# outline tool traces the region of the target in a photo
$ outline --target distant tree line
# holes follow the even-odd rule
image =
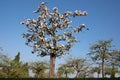
[[[112,45],[111,44],[112,40],[99,40],[99,41],[91,46],[90,47],[90,52],[88,53],[86,58],[74,57],[68,57],[66,61],[66,62],[63,63],[58,65],[58,66],[55,77],[58,78],[68,78],[71,76],[69,75],[74,75],[75,78],[89,78],[94,77],[94,73],[97,73],[98,76],[96,77],[100,78],[100,74],[102,74],[102,78],[105,78],[107,74],[108,75],[112,78],[115,78],[115,75],[120,73],[120,51],[116,49],[112,49]],[[30,75],[30,71],[31,69],[34,74],[33,78],[49,78],[49,71],[50,65],[49,61],[45,61],[29,62],[24,63],[21,61],[20,60],[20,52],[16,55],[14,59],[11,60],[8,56],[4,55],[1,51],[0,53],[0,78],[24,78],[33,77],[31,76]],[[90,58],[91,60],[87,59]]]

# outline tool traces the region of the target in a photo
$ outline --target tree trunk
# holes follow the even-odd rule
[[[105,72],[104,67],[104,59],[102,59],[102,78],[104,78],[104,70]]]
[[[35,76],[35,78],[40,78],[39,73],[36,73]]]
[[[66,78],[68,78],[67,72],[65,72]]]
[[[100,65],[99,63],[98,72],[98,79],[100,75]]]
[[[86,78],[86,72],[84,75],[84,78]]]
[[[53,38],[54,36],[53,40],[53,44],[54,48],[52,51],[51,49],[50,58],[50,72],[49,76],[50,78],[54,78],[54,74],[55,66],[55,59],[56,57],[55,52],[57,52],[53,50],[56,49],[57,47],[57,40],[55,38],[55,32]]]
[[[54,78],[54,74],[55,66],[55,58],[56,58],[53,53],[51,53],[50,58],[50,72],[49,76],[50,78]]]
[[[79,76],[79,72],[77,72],[76,77],[77,79]]]
[[[100,74],[98,71],[98,79]]]

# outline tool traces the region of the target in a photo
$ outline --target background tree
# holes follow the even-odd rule
[[[119,72],[119,68],[118,70],[119,66],[119,59],[118,61],[120,52],[119,50],[112,50],[109,55],[108,63],[108,67],[107,67],[109,74],[110,72],[110,77],[113,78],[115,78],[115,74]]]
[[[57,73],[59,77],[64,77],[65,74],[65,78],[68,78],[68,74],[73,74],[74,73],[74,69],[67,63],[65,64],[60,64],[62,65],[58,68],[58,72]]]
[[[62,55],[65,55],[69,51],[72,46],[73,43],[76,42],[77,42],[77,40],[73,34],[73,33],[77,33],[82,31],[83,28],[85,28],[85,24],[82,24],[77,27],[73,27],[71,24],[72,21],[69,19],[79,16],[86,16],[87,14],[87,12],[85,11],[81,12],[80,10],[77,10],[74,12],[73,13],[69,11],[62,13],[64,14],[59,13],[58,8],[56,7],[53,8],[53,11],[50,11],[48,7],[47,7],[45,2],[42,2],[41,4],[35,12],[34,10],[34,12],[39,14],[37,19],[27,19],[23,22],[20,22],[20,24],[25,24],[28,31],[28,33],[23,34],[23,38],[25,38],[27,39],[26,44],[27,45],[31,47],[33,47],[33,49],[32,53],[38,52],[38,55],[43,57],[48,55],[49,57],[50,55],[50,77],[54,77],[55,61],[56,57],[58,57]]]
[[[114,67],[114,70],[111,66],[111,65],[107,66],[106,65],[105,72],[105,76],[108,75],[110,75],[110,78],[115,78],[115,74],[118,73],[120,73],[118,68]]]
[[[9,78],[24,78],[29,76],[28,68],[29,68],[27,63],[22,63],[20,60],[20,54],[19,52],[13,60],[11,60],[5,55],[0,55],[0,77]]]
[[[107,58],[108,60],[109,53],[111,46],[111,41],[113,40],[109,40],[103,41],[105,40],[99,40],[98,42],[90,47],[90,51],[89,55],[91,56],[92,60],[97,62],[101,62],[102,66],[102,75],[103,79],[104,77],[105,71],[104,73],[105,69],[104,71],[104,65]]]
[[[76,78],[85,78],[87,75],[89,71],[90,65],[90,63],[87,63],[87,60],[82,58],[81,59],[79,58],[71,58],[68,60],[68,64],[75,70],[76,74]]]
[[[91,72],[93,75],[96,71],[97,73],[97,78],[101,77],[100,76],[100,73],[101,69],[100,68],[100,64],[99,66],[95,66],[91,68]]]
[[[34,62],[30,64],[30,69],[31,69],[34,74],[35,72],[35,77],[37,78],[41,78],[45,77],[46,73],[45,73],[48,68],[49,70],[49,66],[47,62]]]
[[[20,60],[20,52],[18,52],[18,53],[15,57],[11,62],[11,68],[10,66],[11,72],[11,76],[12,74],[14,78],[28,77],[29,75],[29,68],[28,63],[24,63],[21,61]]]
[[[5,54],[4,56],[1,52],[0,57],[0,77],[5,77],[5,78],[9,77],[9,73],[10,73],[8,65],[10,64],[10,60]]]

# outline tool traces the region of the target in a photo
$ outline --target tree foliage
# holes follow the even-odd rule
[[[97,65],[99,66],[95,66],[91,68],[91,73],[93,73],[97,72],[97,78],[101,78],[100,77],[101,68],[100,63],[97,63],[93,65]]]
[[[74,38],[73,33],[81,32],[84,27],[85,29],[85,24],[82,24],[76,28],[71,25],[72,21],[68,20],[72,18],[69,17],[86,16],[87,14],[87,12],[86,11],[82,12],[78,10],[77,10],[73,13],[69,11],[66,12],[62,14],[59,13],[58,8],[54,7],[52,12],[51,13],[48,7],[46,7],[46,3],[42,2],[40,6],[39,6],[37,11],[34,12],[39,14],[39,15],[37,19],[27,19],[23,22],[21,22],[21,24],[25,24],[28,31],[28,33],[24,33],[22,37],[27,39],[26,45],[33,47],[33,52],[31,53],[38,52],[38,55],[42,56],[51,55],[49,54],[54,53],[55,56],[60,56],[62,55],[71,48],[72,44],[73,43],[77,41],[75,37]],[[66,44],[61,44],[64,42]],[[73,29],[74,28],[76,29]]]
[[[75,70],[76,74],[76,78],[84,78],[89,74],[90,70],[88,69],[92,66],[90,66],[91,64],[86,61],[88,60],[81,58],[70,58],[68,61],[70,66]]]
[[[66,64],[61,64],[59,68],[58,67],[57,75],[58,73],[58,77],[63,77],[68,78],[69,73],[70,74],[73,74],[74,73],[74,69],[71,67],[69,63],[64,63]]]
[[[1,59],[0,57],[0,77],[9,78],[19,78],[28,77],[29,76],[28,67],[29,69],[28,64],[29,63],[21,63],[23,62],[19,61],[20,57],[20,53],[19,52],[13,60],[11,60],[5,55],[0,55]]]
[[[107,69],[106,74],[110,74],[111,79],[112,78],[115,78],[115,74],[118,73],[119,73],[119,69],[118,69],[120,65],[118,64],[120,63],[119,58],[120,51],[118,50],[112,50],[109,55],[108,61],[107,63],[107,67],[106,71]]]
[[[31,69],[34,74],[35,72],[35,77],[37,78],[41,78],[46,77],[46,70],[49,69],[49,64],[46,62],[34,62],[30,64],[30,69]]]

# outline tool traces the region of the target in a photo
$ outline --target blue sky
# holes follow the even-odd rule
[[[89,48],[90,46],[98,40],[107,40],[111,38],[113,39],[113,45],[115,45],[117,49],[120,49],[120,43],[119,45],[120,37],[119,35],[120,31],[120,4],[120,0],[0,0],[0,47],[2,47],[4,51],[2,52],[8,55],[9,57],[13,58],[18,52],[19,50],[21,53],[21,60],[25,62],[30,61],[30,62],[33,61],[42,59],[46,60],[46,56],[45,58],[38,57],[34,54],[31,54],[31,48],[25,45],[25,43],[26,39],[23,39],[22,36],[23,33],[26,32],[25,26],[19,24],[20,21],[24,21],[24,19],[25,17],[30,18],[36,18],[38,14],[34,14],[33,11],[37,9],[38,5],[43,1],[48,3],[47,6],[51,9],[54,7],[58,7],[60,12],[62,13],[66,11],[71,11],[80,10],[84,11],[85,9],[88,13],[88,16],[84,17],[79,17],[73,20],[73,26],[76,26],[82,23],[85,23],[90,30],[88,31],[84,31],[81,33],[77,35],[77,37],[80,41],[80,42],[75,44],[73,48],[71,49],[70,54],[71,54],[78,57],[79,56],[81,57],[86,55],[87,52],[88,54]],[[59,60],[58,58],[57,62]]]

